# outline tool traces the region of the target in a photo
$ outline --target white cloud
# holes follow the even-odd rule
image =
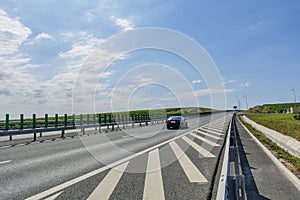
[[[90,12],[86,12],[86,14],[85,14],[88,22],[89,22],[93,21],[96,16]]]
[[[19,47],[28,37],[31,33],[31,30],[23,25],[18,19],[14,19],[9,17],[5,11],[0,9],[0,56],[5,56],[18,52]]]
[[[250,82],[248,81],[244,82],[243,82],[239,85],[243,88],[248,87],[250,86]]]
[[[134,26],[132,22],[127,19],[123,18],[118,18],[115,16],[111,16],[110,19],[114,20],[115,25],[121,28],[123,30],[121,31],[126,31],[133,30],[134,28]]]
[[[74,37],[75,35],[75,33],[71,32],[63,32],[59,35],[61,35],[63,41],[68,41]]]
[[[197,80],[193,80],[192,83],[194,84],[198,84],[202,82],[203,81],[199,79]]]
[[[235,80],[229,80],[226,82],[231,83],[235,83],[237,81]]]
[[[198,90],[194,91],[194,95],[199,96],[212,95],[219,94],[223,94],[230,93],[236,91],[233,89],[223,89],[225,90],[217,89],[200,89],[202,90]]]
[[[90,35],[86,36],[86,33],[82,32],[80,32],[80,40],[76,42],[72,45],[71,49],[65,52],[60,52],[59,55],[60,58],[70,58],[68,59],[80,58],[81,61],[83,59],[102,42],[104,41],[103,39],[99,39],[94,37]],[[72,37],[74,36],[70,33],[69,33],[65,35]]]
[[[254,24],[249,27],[249,30],[254,31],[256,30],[266,22],[263,20],[261,21],[260,21]]]
[[[36,42],[37,41],[46,39],[47,40],[57,41],[56,40],[53,36],[49,35],[51,34],[44,33],[42,33],[38,35],[35,37]]]

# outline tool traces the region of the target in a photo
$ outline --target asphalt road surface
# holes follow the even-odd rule
[[[246,183],[246,190],[248,199],[252,199],[269,200],[269,199],[280,200],[284,199],[287,200],[295,200],[300,198],[300,188],[297,188],[292,182],[289,177],[282,173],[282,171],[262,149],[254,140],[249,134],[241,125],[237,119],[238,142],[240,147],[240,154],[242,166],[242,170],[245,177]]]
[[[92,130],[86,135],[80,135],[76,137],[57,140],[46,140],[9,146],[0,146],[0,199],[122,199],[210,199],[214,197],[220,168],[221,150],[229,123],[231,118],[231,114],[220,113],[215,115],[212,123],[210,114],[199,119],[188,119],[189,127],[185,129],[175,130],[168,130],[161,124],[156,124],[143,127],[105,133],[98,133]]]

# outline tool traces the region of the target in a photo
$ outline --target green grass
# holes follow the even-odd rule
[[[297,156],[292,155],[287,151],[283,149],[270,139],[267,137],[262,133],[258,131],[251,125],[247,123],[239,116],[240,121],[244,124],[251,133],[261,142],[271,151],[272,151],[275,156],[279,159],[280,158],[291,164],[296,168],[298,174],[299,172],[300,174],[300,158],[296,157]]]
[[[290,136],[300,141],[300,120],[295,119],[293,114],[260,114],[256,115],[247,115],[248,118],[260,124],[269,128],[277,131],[285,135]]]
[[[291,109],[290,108],[295,106],[295,104],[293,103],[279,103],[277,104],[270,104],[258,105],[254,107],[249,109],[248,112],[265,113],[283,113],[287,111],[287,109]],[[296,103],[296,107],[298,107],[299,112],[300,110],[300,103]]]

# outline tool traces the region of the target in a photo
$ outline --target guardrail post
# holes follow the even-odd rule
[[[68,125],[68,117],[66,113],[64,116],[64,126],[67,127]]]
[[[65,127],[69,126],[68,125],[68,119],[67,114],[64,114],[64,126],[62,130],[61,138],[64,138],[65,134]]]
[[[23,130],[24,126],[24,115],[22,114],[20,114],[20,129]]]
[[[58,127],[58,114],[55,114],[55,127]]]
[[[142,126],[141,123],[142,120],[141,119],[142,115],[140,114],[138,114],[138,119],[140,126]]]
[[[36,129],[36,116],[37,115],[33,114],[32,121],[32,128],[35,130]],[[36,141],[36,131],[35,131],[34,132],[34,137],[33,141]]]
[[[123,126],[123,129],[125,129],[125,123],[124,118],[124,114],[122,114],[121,117],[122,122]]]
[[[119,129],[120,118],[120,114],[117,114],[117,128]]]
[[[48,114],[45,114],[45,128],[48,128]]]
[[[80,124],[82,127],[83,123],[83,116],[84,115],[80,114]]]
[[[131,115],[132,123],[132,128],[134,128],[135,122],[135,115],[133,114]]]
[[[6,114],[5,128],[7,132],[8,131],[10,127],[9,120],[9,114]]]
[[[112,114],[111,112],[110,116],[111,116],[112,130],[113,132],[115,129],[115,118]]]
[[[96,114],[93,114],[93,123],[95,127],[95,130],[97,130],[96,121]]]
[[[33,114],[33,116],[32,121],[33,119],[32,124],[32,128],[35,129],[36,127],[36,114]]]
[[[73,114],[72,120],[72,124],[73,128],[75,125],[75,116],[76,118],[75,114]]]
[[[84,135],[85,133],[85,128],[83,126],[83,114],[80,114],[80,119],[81,131]]]
[[[111,124],[112,123],[111,118],[111,112],[109,115],[109,124]],[[107,129],[109,129],[109,125],[108,124]]]
[[[101,126],[101,114],[98,114],[98,118],[99,126],[99,133],[101,133],[101,129],[102,131]]]
[[[9,114],[6,114],[5,126],[5,130],[8,131],[10,127],[9,120]],[[10,133],[9,138],[9,140],[12,141],[12,136]]]
[[[146,125],[148,126],[149,116],[148,112],[145,116]]]

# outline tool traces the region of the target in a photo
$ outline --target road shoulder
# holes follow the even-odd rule
[[[239,142],[242,166],[243,174],[245,175],[246,183],[246,187],[247,195],[248,199],[297,199],[300,195],[300,189],[296,187],[293,183],[282,171],[273,161],[270,157],[255,140],[245,129],[238,120],[237,124],[237,128],[239,137]]]

